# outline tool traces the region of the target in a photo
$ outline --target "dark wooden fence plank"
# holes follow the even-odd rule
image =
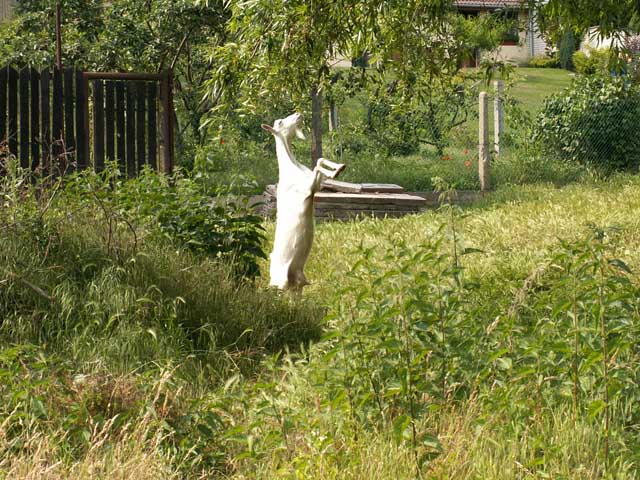
[[[136,137],[135,132],[135,85],[131,82],[127,82],[126,85],[126,136],[126,155],[127,173],[130,178],[136,175],[135,156],[135,141]]]
[[[132,73],[128,74],[85,73],[71,69],[38,72],[32,68],[25,68],[19,71],[11,67],[2,67],[0,71],[0,143],[7,141],[11,153],[19,159],[22,167],[42,171],[45,175],[68,172],[75,163],[81,169],[87,167],[93,154],[97,171],[102,169],[107,159],[118,159],[121,171],[129,177],[135,176],[147,165],[159,169],[159,103],[162,96],[164,119],[170,118],[171,91],[164,86],[170,86],[170,75]],[[89,125],[88,113],[87,78],[93,86],[93,123]],[[170,158],[172,139],[169,134],[166,157]],[[168,134],[171,126],[169,121],[163,130]],[[90,139],[93,152],[88,148]],[[162,79],[164,88],[158,87]]]
[[[8,75],[6,66],[0,69],[0,145],[5,143],[7,140],[7,87]]]
[[[157,169],[157,85],[154,81],[147,84],[148,91],[147,116],[147,128],[148,138],[147,143],[148,161],[152,169]]]
[[[63,128],[64,113],[63,108],[63,84],[62,73],[59,69],[54,68],[53,76],[52,105],[52,169],[52,173],[62,173],[66,171],[66,161],[63,154],[65,153],[64,149]]]
[[[136,148],[138,168],[138,173],[142,172],[144,166],[147,161],[147,157],[145,149],[145,124],[146,102],[146,86],[144,82],[137,82],[136,89],[137,104],[136,119]]]
[[[102,80],[93,81],[93,96],[94,114],[93,118],[94,136],[94,163],[96,172],[104,169],[105,161],[104,153],[105,155],[104,144],[105,140],[104,133],[104,85]]]
[[[75,111],[76,117],[75,121],[76,131],[76,161],[79,169],[86,169],[89,165],[88,138],[89,135],[88,128],[87,110],[87,93],[83,75],[81,71],[75,71],[76,99]]]
[[[18,72],[9,66],[8,71],[8,120],[7,124],[8,132],[7,131],[9,149],[10,153],[16,156],[18,155],[18,140],[17,136],[18,118]]]
[[[19,155],[21,167],[27,169],[29,166],[29,158],[30,150],[29,146],[30,136],[29,132],[30,128],[29,107],[30,98],[29,94],[30,76],[29,77],[30,70],[27,68],[22,68],[19,73],[19,146]]]
[[[40,76],[37,70],[32,68],[30,71],[30,96],[31,110],[30,114],[31,124],[31,136],[30,140],[31,146],[31,152],[30,165],[32,170],[36,170],[39,164],[40,156],[40,83]]]
[[[116,82],[116,148],[116,154],[119,166],[123,174],[126,173],[126,151],[125,144],[126,140],[125,109],[125,87],[124,82]]]
[[[77,163],[76,152],[76,146],[74,129],[74,72],[72,68],[67,68],[63,70],[64,82],[64,95],[63,99],[64,107],[64,127],[65,149],[68,154],[66,157],[68,161],[68,169],[72,168],[72,163]]]
[[[105,81],[105,127],[106,139],[105,143],[106,147],[106,158],[112,162],[115,158],[115,85],[113,81]]]
[[[47,68],[40,73],[40,102],[41,124],[42,159],[41,164],[44,176],[49,175],[50,171],[51,138],[50,91],[50,73]]]

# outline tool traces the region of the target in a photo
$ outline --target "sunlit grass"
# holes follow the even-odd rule
[[[581,239],[592,225],[619,228],[620,248],[616,254],[636,271],[640,268],[640,179],[631,175],[621,175],[557,188],[554,184],[503,186],[461,211],[436,210],[397,219],[320,223],[306,274],[313,284],[305,290],[304,303],[267,290],[265,275],[254,284],[238,286],[215,261],[159,244],[141,244],[134,253],[130,237],[123,235],[120,255],[109,255],[100,240],[102,232],[81,219],[69,219],[47,255],[34,255],[34,243],[4,241],[0,246],[4,269],[0,289],[4,319],[0,332],[3,348],[15,343],[31,344],[60,360],[65,370],[50,369],[58,389],[47,392],[61,407],[47,422],[35,422],[19,436],[1,425],[17,424],[7,411],[0,418],[0,469],[7,478],[127,478],[184,478],[186,470],[192,478],[273,478],[344,479],[371,478],[407,480],[416,478],[415,454],[409,444],[398,444],[389,431],[370,428],[321,400],[322,384],[309,383],[311,363],[287,364],[286,355],[265,370],[264,360],[272,353],[316,340],[320,330],[339,323],[322,324],[319,317],[326,311],[332,314],[345,300],[338,291],[349,284],[346,273],[359,259],[358,246],[373,247],[372,261],[383,271],[390,261],[381,256],[393,239],[402,239],[413,247],[434,236],[443,223],[449,237],[453,226],[462,244],[482,251],[463,258],[466,279],[482,286],[486,316],[476,320],[488,326],[525,280],[563,240]],[[422,470],[426,479],[464,478],[479,479],[543,478],[590,479],[604,478],[600,424],[580,419],[575,423],[567,406],[540,405],[534,416],[524,419],[490,409],[471,395],[421,419],[420,428],[439,437],[443,449]],[[267,454],[252,457],[245,452],[250,439],[235,440],[220,451],[228,456],[216,472],[194,468],[156,436],[169,432],[158,427],[165,421],[185,428],[186,446],[214,443],[242,424],[273,422],[273,432],[286,431],[287,439]],[[86,412],[95,422],[87,450],[70,453],[64,446],[65,433],[54,422],[72,418],[68,412]],[[637,455],[620,440],[616,445],[608,472],[611,478],[630,479],[638,477]],[[206,435],[184,426],[211,412],[224,418],[226,430]],[[97,415],[114,415],[114,405],[127,405],[117,415],[134,415],[122,425],[106,432]],[[18,273],[56,298],[53,305],[26,284],[10,281],[8,273]],[[162,371],[167,372],[167,395],[156,400],[155,384]],[[265,399],[275,384],[282,393],[271,403]],[[73,383],[76,374],[86,375],[84,391]],[[25,386],[33,395],[40,388],[36,380]],[[107,398],[102,410],[92,411],[99,398]],[[193,450],[189,462],[207,452]],[[274,224],[266,224],[270,243]],[[25,444],[18,449],[8,439]],[[132,394],[119,386],[129,384]]]

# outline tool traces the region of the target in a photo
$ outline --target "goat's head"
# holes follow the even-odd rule
[[[273,126],[262,124],[261,127],[265,130],[273,134],[274,136],[281,137],[284,141],[289,142],[296,136],[301,139],[305,138],[301,128],[302,126],[302,115],[299,113],[295,113],[285,118],[276,120],[275,121]]]

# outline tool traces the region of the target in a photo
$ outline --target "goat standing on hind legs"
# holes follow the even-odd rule
[[[273,250],[270,257],[270,285],[282,289],[290,289],[299,293],[305,285],[309,284],[304,274],[304,267],[312,246],[314,231],[314,194],[319,191],[325,178],[334,178],[344,169],[345,165],[335,163],[323,158],[319,158],[313,170],[297,162],[291,148],[292,141],[295,136],[305,139],[301,129],[302,118],[301,114],[295,113],[283,119],[276,120],[273,126],[262,124],[263,129],[273,134],[275,139],[279,173],[279,180],[277,188],[277,211],[275,236]]]

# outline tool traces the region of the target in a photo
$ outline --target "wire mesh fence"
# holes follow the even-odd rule
[[[609,169],[626,169],[640,166],[640,89],[627,77],[585,77],[576,79],[572,86],[563,93],[553,96],[547,100],[541,112],[534,118],[533,133],[541,152],[559,159]]]

